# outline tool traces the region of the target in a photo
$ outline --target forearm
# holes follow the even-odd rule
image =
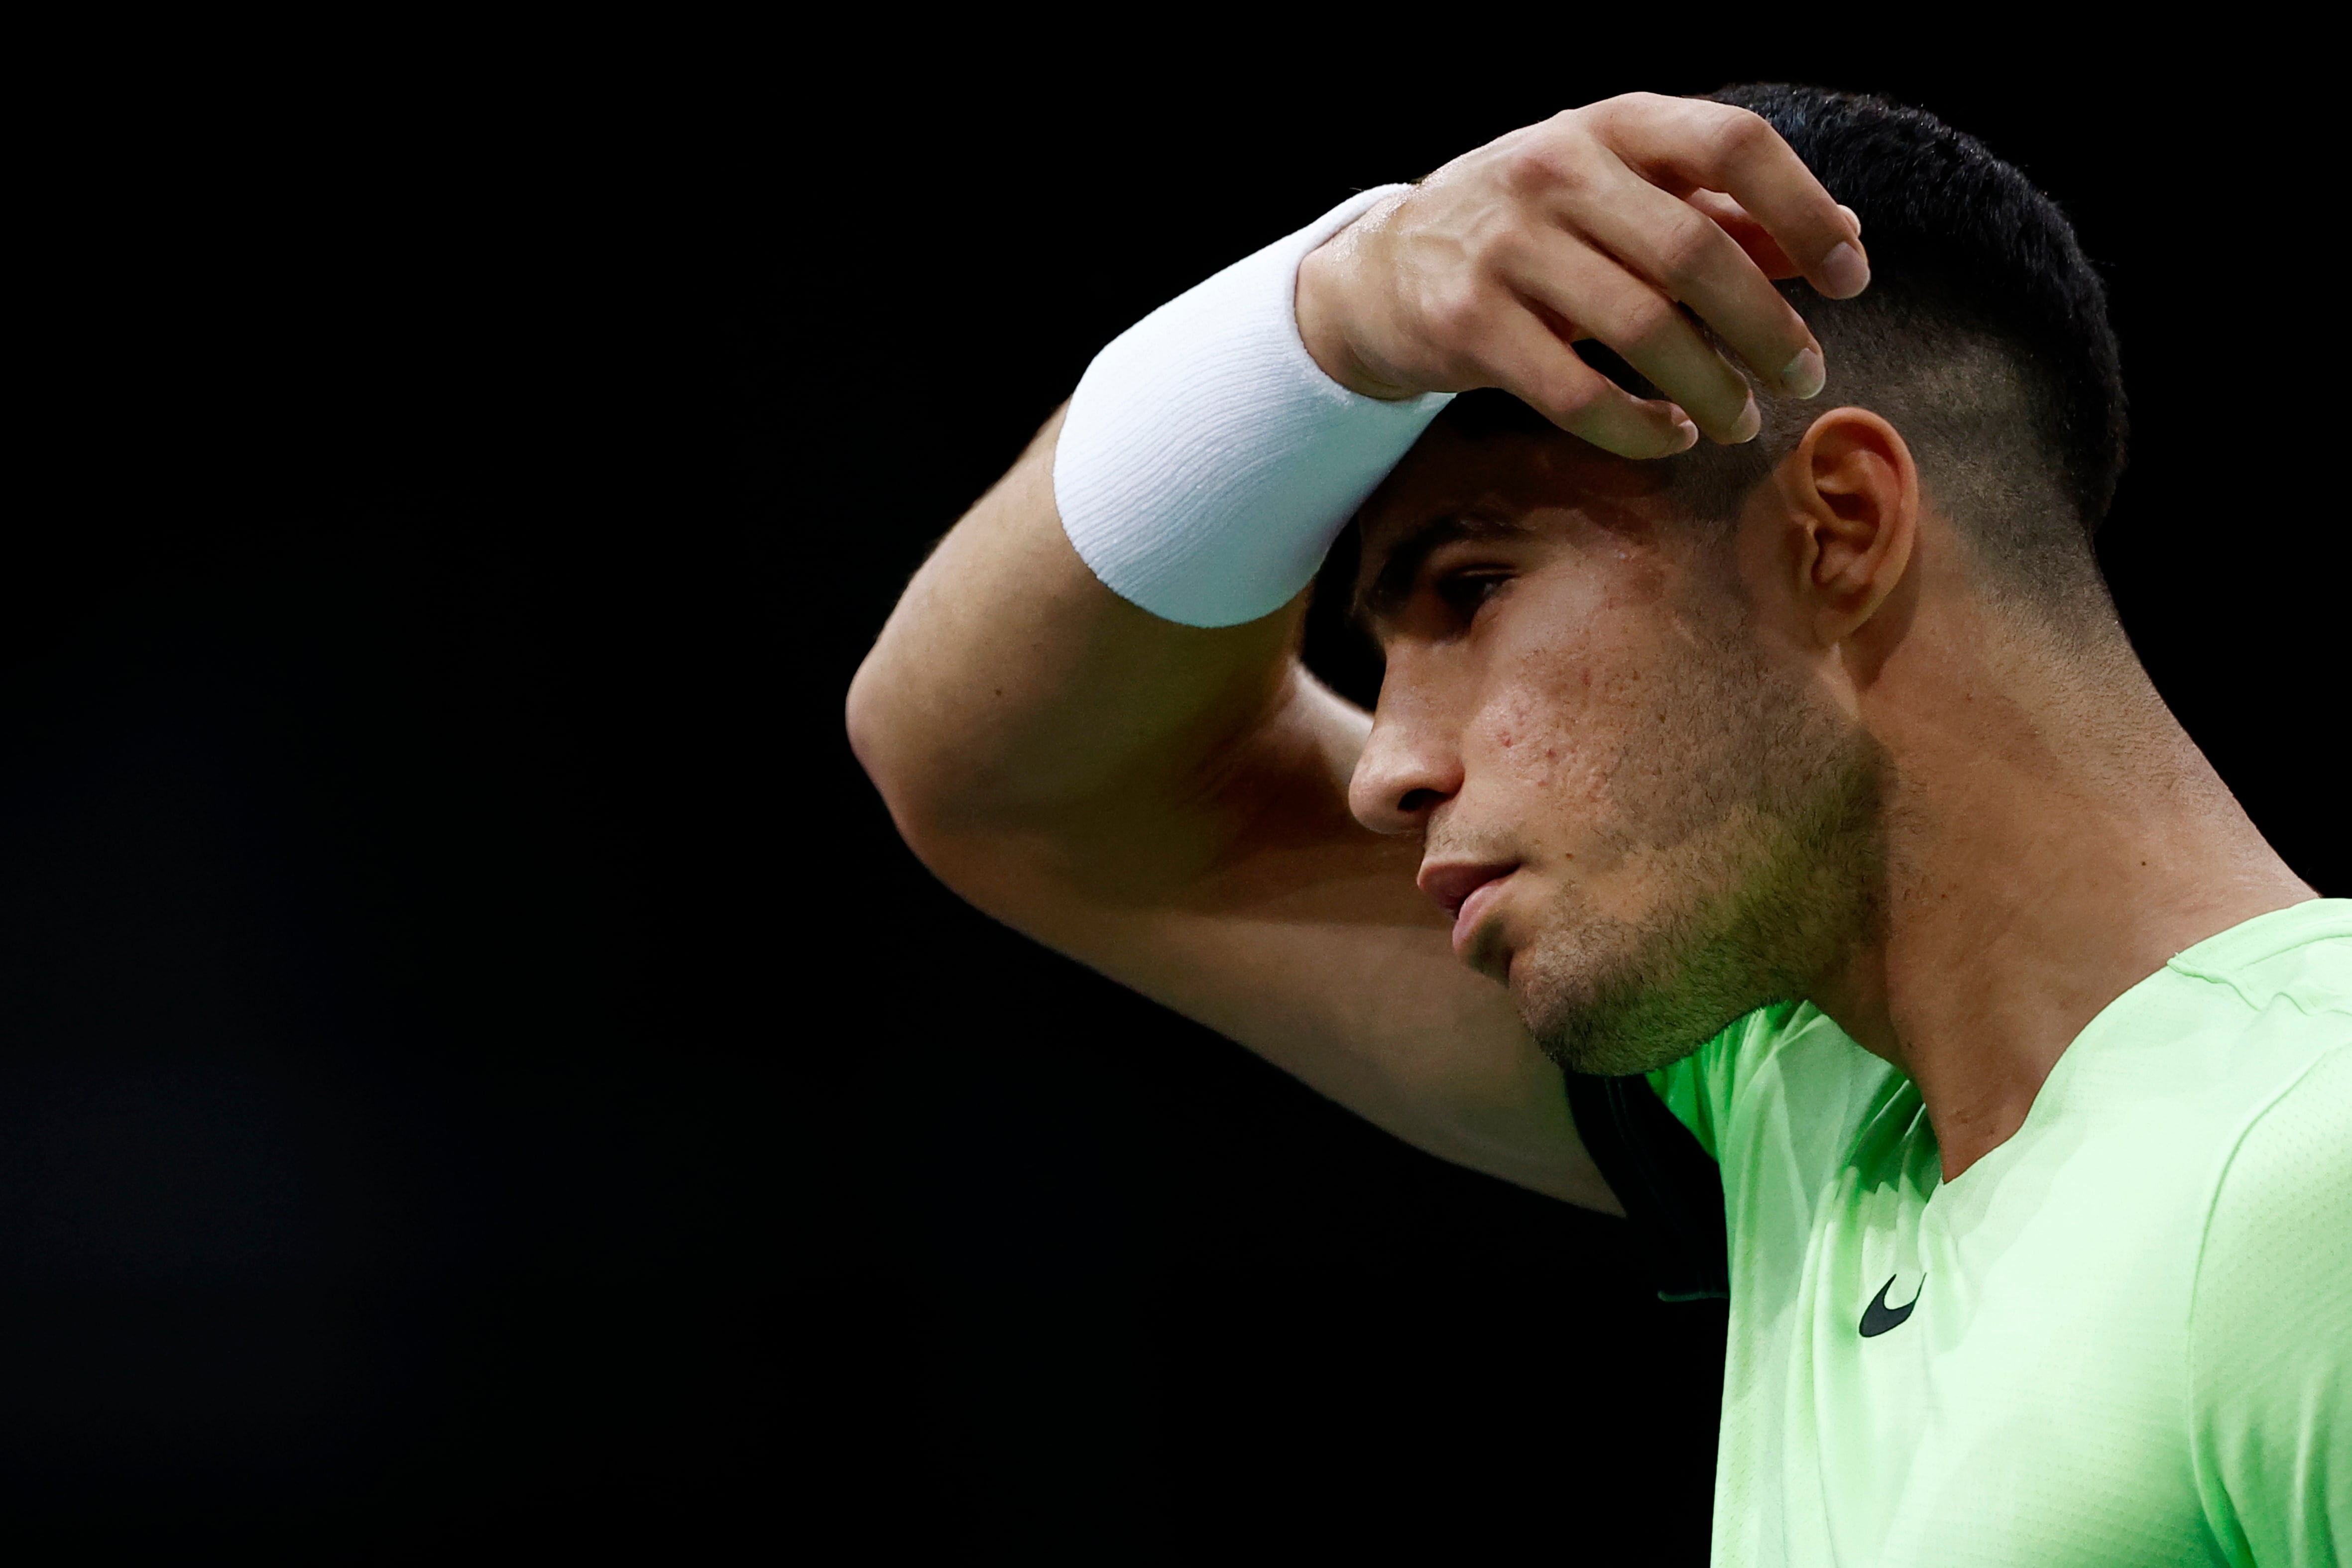
[[[1444,403],[1444,392],[1386,402],[1336,383],[1300,340],[1296,317],[1299,259],[1382,195],[1369,191],[1218,273],[1137,323],[1094,359],[1069,405],[944,542],[910,586],[851,694],[854,742],[914,846],[946,874],[937,851],[977,837],[991,840],[996,862],[1015,837],[1108,877],[1112,892],[1163,894],[1214,869],[1232,839],[1275,798],[1298,802],[1290,831],[1346,831],[1345,788],[1364,721],[1299,673],[1293,653],[1305,589],[1332,537]],[[1105,856],[1150,861],[1107,870]]]

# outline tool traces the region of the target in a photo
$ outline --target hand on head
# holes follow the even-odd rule
[[[1772,281],[1801,275],[1828,298],[1852,298],[1869,282],[1856,217],[1838,205],[1768,121],[1746,110],[1703,100],[1632,94],[1566,112],[1465,154],[1364,217],[1312,254],[1299,270],[1296,309],[1303,340],[1318,363],[1340,383],[1376,398],[1496,386],[1515,394],[1568,430],[1619,455],[1651,458],[1687,449],[1701,434],[1725,444],[1751,439],[1760,423],[1748,382],[1684,312],[1696,316],[1769,388],[1804,398],[1819,392],[1826,374],[1820,344]],[[1570,346],[1590,338],[1609,346],[1666,395],[1641,399],[1591,368]]]

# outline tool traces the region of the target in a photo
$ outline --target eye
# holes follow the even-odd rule
[[[1440,578],[1434,585],[1434,592],[1454,613],[1466,621],[1472,618],[1491,595],[1509,580],[1510,573],[1488,568],[1453,572]]]

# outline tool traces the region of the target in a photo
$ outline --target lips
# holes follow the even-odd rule
[[[1417,886],[1454,918],[1452,943],[1457,956],[1466,956],[1473,934],[1501,894],[1503,883],[1517,868],[1517,862],[1438,862],[1424,863],[1417,878]]]

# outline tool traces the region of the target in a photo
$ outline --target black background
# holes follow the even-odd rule
[[[2291,862],[2329,894],[2352,890],[2335,802],[2343,687],[2334,244],[2302,158],[2313,104],[2279,58],[1988,47],[1497,36],[1242,60],[1243,52],[832,33],[772,43],[425,49],[413,68],[323,43],[286,69],[90,62],[32,137],[21,471],[0,588],[0,1499],[29,1539],[386,1561],[460,1542],[968,1553],[1095,1561],[1214,1560],[1269,1548],[1496,1561],[1533,1538],[1574,1560],[1638,1528],[1650,1561],[1703,1561],[1721,1318],[1648,1300],[1619,1228],[1407,1151],[1241,1052],[1001,930],[939,889],[902,850],[840,737],[841,695],[906,576],[1127,321],[1360,186],[1412,176],[1513,126],[1612,91],[1790,78],[1888,91],[1978,132],[2061,198],[2109,278],[2135,402],[2136,450],[2103,550],[2126,620],[2160,687]]]

